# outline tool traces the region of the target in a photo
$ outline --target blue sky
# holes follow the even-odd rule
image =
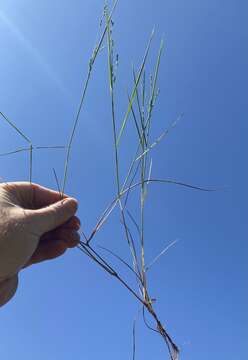
[[[118,119],[125,111],[127,105],[126,90],[132,88],[131,65],[139,66],[151,30],[155,25],[156,33],[148,63],[153,66],[161,37],[166,41],[159,80],[160,95],[154,115],[153,139],[157,137],[180,113],[184,113],[183,119],[169,135],[153,152],[153,177],[170,178],[208,187],[224,187],[219,192],[204,193],[169,185],[151,185],[147,201],[146,220],[147,260],[151,259],[173,240],[181,239],[154,267],[149,276],[150,290],[157,300],[156,309],[162,320],[180,348],[182,360],[210,359],[244,359],[248,354],[245,338],[247,334],[247,222],[247,168],[246,164],[247,142],[247,83],[248,37],[246,22],[248,7],[246,1],[161,1],[120,1],[114,19],[114,37],[119,59],[117,86]],[[66,145],[80,96],[82,81],[86,75],[89,58],[96,42],[104,1],[47,1],[0,1],[0,110],[10,118],[38,145]],[[140,307],[119,283],[112,279],[75,248],[59,259],[29,268],[20,275],[20,285],[15,298],[0,311],[0,355],[5,359],[45,360],[60,359],[131,359],[132,322]],[[96,63],[73,148],[67,190],[80,201],[79,214],[86,234],[92,229],[98,216],[114,195],[113,151],[105,50]],[[52,168],[62,177],[64,156],[63,151],[43,151],[34,154],[34,181],[56,189]],[[137,359],[167,359],[167,351],[160,338],[149,331],[139,318],[137,326]],[[115,213],[95,239],[96,244],[104,244],[127,258],[128,253],[117,215]],[[0,158],[0,176],[7,181],[28,180],[28,163],[27,154],[23,153]],[[0,153],[25,145],[18,135],[4,123],[0,121]],[[120,152],[124,165],[133,152],[134,135],[125,135]],[[133,134],[131,121],[126,129]]]

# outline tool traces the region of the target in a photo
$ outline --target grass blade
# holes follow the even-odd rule
[[[159,260],[161,256],[165,254],[169,249],[170,248],[178,242],[180,240],[176,240],[172,242],[163,249],[151,262],[146,268],[146,272],[147,271]]]
[[[135,360],[136,354],[136,317],[133,322],[133,328],[132,332],[133,340],[132,357],[133,360]]]
[[[3,156],[1,157],[11,155],[22,152],[30,151],[30,147],[26,148],[22,148],[11,151],[10,152],[2,153],[1,152],[0,156]]]
[[[201,187],[178,181],[169,179],[146,179],[142,181],[144,182],[138,182],[134,184],[130,187],[126,188],[121,192],[120,196],[122,196],[129,191],[134,189],[135,188],[136,188],[144,183],[150,182],[157,183],[163,183],[172,184],[180,186],[185,187],[196,190],[198,190],[206,192],[212,192],[217,191],[217,188],[213,189]]]
[[[37,146],[33,148],[35,149],[67,149],[67,146],[62,146],[56,145],[58,146]]]
[[[97,246],[100,248],[109,253],[117,259],[127,267],[139,280],[141,280],[139,276],[129,264],[118,255],[112,251],[104,247],[100,246]]]
[[[143,153],[136,158],[136,161],[140,160],[143,157],[151,150],[157,145],[167,136],[171,129],[173,129],[178,123],[181,119],[183,115],[184,114],[182,114],[178,116],[178,117],[160,136],[149,146],[147,148]]]
[[[29,180],[30,184],[32,183],[32,179],[33,167],[33,148],[32,144],[30,144],[29,157]]]
[[[1,112],[0,111],[0,115],[14,130],[15,128],[15,130],[24,140],[30,144],[32,143],[31,141],[19,128],[11,121]]]
[[[138,77],[131,95],[131,100],[129,103],[128,108],[123,120],[122,124],[117,140],[117,146],[118,146],[124,130],[126,125],[127,120],[130,113],[133,102],[135,98],[137,89],[140,82],[141,77],[143,73],[143,72],[146,62],[149,52],[151,44],[154,34],[154,30],[153,30],[149,39],[147,47],[145,53],[140,70],[139,69]]]
[[[85,81],[84,82],[82,93],[78,108],[75,119],[73,124],[71,133],[69,138],[66,156],[64,170],[64,174],[62,186],[62,195],[64,195],[67,180],[69,163],[72,145],[75,135],[79,120],[80,115],[85,98],[87,91],[94,63],[100,50],[101,50],[104,39],[107,32],[107,26],[105,26],[105,28],[103,32],[99,42],[95,49],[94,48],[93,54],[89,62],[89,67],[87,76]],[[116,0],[114,4],[113,8],[109,17],[111,21],[111,19],[118,2],[118,0]]]

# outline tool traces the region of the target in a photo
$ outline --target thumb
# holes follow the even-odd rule
[[[33,210],[31,214],[32,222],[36,229],[41,235],[49,231],[53,230],[66,222],[76,213],[78,206],[76,199],[72,198],[67,198],[52,204],[48,206],[37,210]]]

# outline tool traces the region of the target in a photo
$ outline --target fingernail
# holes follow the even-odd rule
[[[63,199],[61,202],[64,206],[66,202],[67,204],[69,201],[72,207],[74,212],[76,212],[78,208],[78,203],[76,199],[74,198],[65,198],[67,199]]]

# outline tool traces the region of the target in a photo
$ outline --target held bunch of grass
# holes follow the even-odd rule
[[[53,170],[57,185],[62,197],[65,191],[69,167],[71,151],[78,124],[95,63],[95,62],[106,40],[109,87],[113,137],[116,195],[100,216],[88,237],[83,232],[84,240],[80,242],[78,249],[96,263],[110,275],[121,283],[136,299],[141,306],[145,325],[151,330],[159,334],[165,342],[169,352],[170,360],[178,359],[179,349],[168,333],[158,316],[154,308],[154,299],[149,295],[147,273],[155,263],[176,241],[167,246],[150,264],[146,263],[146,240],[144,228],[145,216],[145,201],[150,184],[155,183],[173,184],[184,187],[204,191],[214,191],[171,179],[156,179],[152,177],[152,162],[150,154],[152,150],[168,133],[177,123],[180,117],[156,139],[152,141],[150,137],[152,122],[153,111],[159,93],[158,84],[158,78],[163,46],[163,40],[159,49],[154,74],[150,77],[149,90],[147,92],[145,68],[154,34],[153,30],[147,45],[142,62],[138,71],[132,70],[133,82],[132,94],[128,94],[128,107],[119,126],[116,117],[116,96],[115,92],[116,72],[116,60],[112,33],[113,25],[112,16],[119,0],[116,0],[110,12],[107,4],[104,8],[105,27],[93,52],[89,62],[88,72],[84,83],[77,113],[73,123],[67,146],[33,146],[32,142],[16,125],[0,112],[0,116],[24,139],[28,146],[1,154],[3,156],[25,151],[29,152],[29,181],[32,182],[33,150],[46,149],[65,149],[66,153],[62,186],[60,186],[55,170]],[[129,280],[124,278],[97,249],[93,244],[93,239],[112,213],[118,207],[124,234],[130,253],[132,265],[111,250],[100,247],[107,254],[113,256],[128,268],[137,281],[137,290],[132,287]],[[119,151],[127,122],[131,118],[134,123],[137,134],[137,148],[124,179],[121,179],[120,172],[121,163],[120,162]],[[140,218],[136,220],[128,208],[130,192],[139,189],[140,193],[139,205],[140,209]],[[135,359],[136,348],[135,339],[135,320],[133,326],[133,359]],[[154,322],[154,326],[148,324],[145,313],[149,313]],[[138,236],[134,236],[131,230],[131,226],[136,227]]]

